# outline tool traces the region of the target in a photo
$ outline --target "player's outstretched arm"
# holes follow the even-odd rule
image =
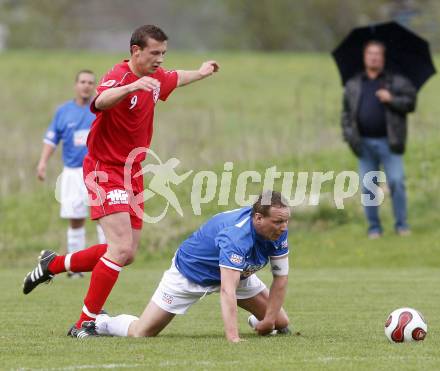
[[[204,62],[198,70],[191,71],[189,70],[177,70],[178,77],[178,81],[177,86],[179,87],[187,85],[194,82],[205,78],[215,73],[220,69],[219,64],[214,60]]]
[[[273,277],[273,281],[270,290],[268,303],[265,316],[263,320],[259,322],[255,329],[261,336],[270,333],[275,327],[275,323],[284,302],[287,289],[288,279],[288,256],[279,259],[271,258],[271,262]]]
[[[228,341],[233,342],[239,342],[240,340],[238,332],[237,317],[237,305],[236,292],[240,279],[240,271],[227,268],[220,267],[221,275],[221,287],[220,294],[222,315],[225,329],[225,335]]]
[[[94,103],[96,109],[101,111],[111,108],[121,101],[128,95],[133,92],[140,90],[151,91],[156,88],[160,87],[160,82],[152,77],[144,76],[132,83],[127,85],[108,89],[102,92],[96,99]]]
[[[39,162],[37,168],[37,178],[42,181],[44,181],[46,177],[46,172],[47,164],[49,159],[55,151],[57,146],[46,143],[44,143]]]

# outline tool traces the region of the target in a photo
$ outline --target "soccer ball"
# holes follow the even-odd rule
[[[397,343],[417,341],[421,341],[425,339],[427,332],[427,324],[421,313],[414,309],[410,308],[401,308],[393,311],[389,316],[385,324],[385,334],[390,342]]]

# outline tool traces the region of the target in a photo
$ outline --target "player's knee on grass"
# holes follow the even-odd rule
[[[286,313],[282,310],[278,316],[275,326],[278,329],[282,329],[288,327],[290,322],[288,317]]]
[[[141,327],[141,323],[138,319],[137,321],[133,321],[130,326],[128,332],[128,336],[137,338],[144,337],[154,337],[158,335],[160,331],[161,330],[157,330],[149,328],[143,328]]]

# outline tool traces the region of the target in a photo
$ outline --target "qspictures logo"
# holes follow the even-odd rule
[[[164,162],[160,158],[154,151],[148,148],[140,147],[131,151],[124,166],[124,184],[122,189],[109,192],[106,196],[108,201],[114,204],[119,203],[129,203],[137,216],[147,223],[157,223],[165,217],[171,207],[181,216],[185,217],[181,204],[190,204],[194,215],[201,215],[203,205],[214,202],[219,206],[227,206],[232,199],[240,207],[252,205],[258,197],[257,193],[252,195],[248,190],[249,185],[260,185],[260,189],[267,190],[274,189],[275,181],[281,182],[281,192],[288,201],[291,207],[302,205],[317,206],[322,200],[322,186],[326,183],[331,183],[332,192],[326,192],[327,197],[330,193],[336,209],[344,209],[344,202],[356,195],[360,187],[362,191],[360,195],[361,204],[365,206],[379,206],[384,201],[384,192],[378,182],[385,182],[385,174],[381,171],[373,171],[366,173],[363,179],[359,179],[359,175],[353,171],[344,171],[337,173],[333,171],[321,172],[279,172],[276,166],[270,166],[263,172],[252,170],[245,170],[235,174],[233,162],[224,162],[223,170],[220,174],[211,170],[196,171],[192,170],[181,172],[178,168],[181,162],[176,158],[171,158]],[[141,192],[134,194],[133,189],[132,179],[144,177],[149,179]],[[148,201],[160,198],[161,210],[154,215],[148,214]],[[135,160],[141,154],[147,155],[148,161],[140,170],[133,174],[133,167]],[[187,182],[191,182],[191,191],[186,193],[176,192],[179,186]],[[88,202],[89,206],[99,206],[103,202],[100,196]],[[105,182],[108,178],[108,174],[99,174],[100,181]],[[267,199],[263,199],[262,203],[270,204],[270,192]],[[145,208],[140,207],[145,202]],[[294,181],[296,176],[296,185]]]

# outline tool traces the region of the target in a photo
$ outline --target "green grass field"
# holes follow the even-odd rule
[[[85,280],[68,280],[63,276],[56,279],[51,285],[39,288],[28,297],[19,294],[22,272],[7,270],[2,273],[1,289],[3,293],[2,318],[8,318],[1,335],[2,368],[9,369],[67,370],[112,368],[121,369],[204,369],[283,370],[290,369],[311,370],[330,369],[377,370],[381,369],[396,370],[437,369],[440,364],[439,346],[440,316],[438,309],[440,302],[435,293],[440,281],[437,269],[419,268],[392,269],[362,268],[342,268],[338,269],[297,269],[291,274],[289,290],[285,306],[290,315],[293,327],[301,335],[266,337],[257,337],[246,324],[247,314],[241,310],[239,316],[240,330],[245,341],[236,345],[227,344],[223,337],[219,298],[217,293],[207,297],[191,308],[186,315],[177,317],[159,337],[147,339],[102,338],[79,342],[64,335],[81,308],[79,299],[85,291]],[[159,280],[164,264],[158,266],[149,264],[140,269],[126,269],[116,287],[106,308],[113,313],[126,312],[140,314]],[[427,318],[429,334],[424,343],[391,345],[385,337],[382,329],[388,314],[393,308],[410,305],[420,309]],[[262,276],[266,283],[271,283],[266,271]]]
[[[369,241],[365,236],[365,222],[358,195],[347,201],[345,210],[337,210],[327,197],[320,205],[294,208],[290,227],[291,265],[292,269],[286,307],[298,336],[265,338],[255,336],[247,326],[245,313],[240,313],[240,329],[246,341],[235,346],[227,344],[223,338],[218,295],[213,295],[205,299],[184,316],[178,318],[157,339],[94,339],[88,343],[75,342],[64,335],[77,316],[88,280],[71,281],[59,276],[52,285],[39,288],[27,298],[21,294],[22,278],[31,268],[39,251],[44,248],[64,251],[66,223],[58,218],[59,207],[54,198],[54,182],[61,168],[58,151],[50,165],[49,178],[45,184],[38,183],[34,176],[44,131],[57,105],[70,97],[73,74],[81,68],[91,68],[100,75],[124,56],[66,52],[27,52],[2,53],[0,59],[0,79],[6,88],[0,90],[1,109],[0,124],[4,137],[0,152],[0,274],[2,333],[0,337],[1,369],[159,369],[334,369],[407,370],[440,368],[440,358],[438,354],[440,322],[438,291],[440,256],[440,199],[437,191],[440,184],[439,132],[438,128],[440,80],[435,76],[419,94],[418,111],[411,118],[408,152],[405,156],[410,222],[414,234],[401,239],[393,233],[389,193],[382,208],[385,237],[377,241]],[[186,170],[213,170],[220,174],[226,161],[234,161],[233,186],[241,170],[263,171],[274,164],[279,171],[329,171],[356,170],[356,161],[340,139],[339,121],[341,90],[333,61],[326,55],[296,54],[212,53],[206,54],[174,53],[171,49],[166,65],[170,68],[196,68],[202,60],[214,57],[221,63],[222,70],[214,79],[181,89],[157,109],[153,147],[163,160],[173,157],[180,158],[179,175]],[[193,215],[189,200],[190,182],[175,189],[184,211],[184,219],[172,210],[160,223],[144,226],[139,254],[135,263],[124,271],[106,306],[110,312],[139,314],[147,302],[180,241],[209,216],[221,210],[237,207],[232,197],[228,205],[219,208],[214,201],[202,206],[202,216]],[[414,306],[426,316],[429,325],[427,339],[421,344],[390,345],[383,334],[383,325],[389,312],[401,306]],[[154,198],[146,205],[149,211],[162,207],[160,199]],[[89,242],[94,243],[93,225],[88,223]],[[261,276],[268,285],[271,279],[266,269]],[[323,191],[332,192],[332,184],[326,184]],[[259,191],[262,185],[255,185],[250,191]]]

